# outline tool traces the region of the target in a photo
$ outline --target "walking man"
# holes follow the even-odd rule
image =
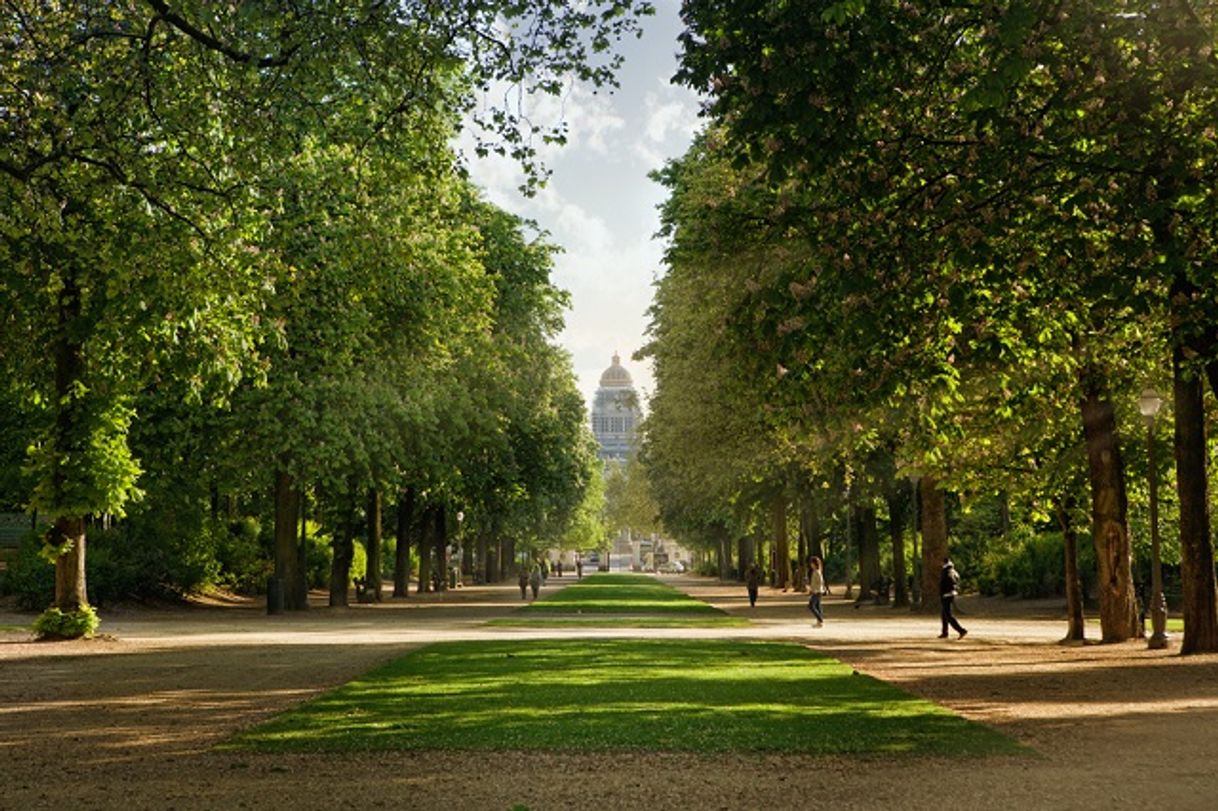
[[[941,625],[942,629],[939,638],[947,638],[949,625],[959,634],[958,638],[962,639],[967,635],[967,630],[959,624],[953,615],[954,598],[959,594],[959,577],[950,558],[945,556],[940,578],[941,608]]]
[[[752,562],[746,570],[745,577],[746,587],[749,599],[750,607],[755,607],[761,576],[760,572],[755,562]]]

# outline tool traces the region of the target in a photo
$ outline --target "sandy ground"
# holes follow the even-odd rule
[[[484,627],[484,620],[507,614],[520,603],[515,587],[483,587],[341,610],[318,607],[298,615],[267,617],[258,605],[104,611],[103,638],[67,643],[32,643],[24,633],[0,632],[0,808],[172,809],[283,808],[561,809],[946,808],[1135,808],[1154,805],[1196,810],[1218,807],[1218,655],[1180,657],[1173,651],[1148,651],[1143,643],[1065,647],[1057,644],[1065,629],[1059,605],[964,598],[960,609],[969,638],[939,640],[937,619],[887,607],[850,605],[831,596],[824,628],[812,629],[802,595],[765,591],[757,608],[749,609],[741,588],[684,576],[670,581],[698,597],[754,620],[752,627],[720,629],[536,630]],[[516,638],[578,635],[767,638],[799,641],[969,717],[1001,729],[1036,750],[1031,756],[986,758],[612,755],[441,752],[271,756],[211,751],[214,743],[418,645],[441,639]],[[30,616],[0,613],[0,624],[29,624]]]

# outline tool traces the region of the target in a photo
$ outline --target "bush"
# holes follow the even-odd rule
[[[56,607],[49,608],[34,622],[33,629],[38,638],[44,640],[62,640],[92,637],[100,624],[100,620],[91,606],[85,605],[78,610],[65,613]]]
[[[227,524],[223,532],[216,533],[215,555],[219,566],[219,573],[216,578],[215,585],[243,593],[256,593],[265,588],[266,579],[273,573],[273,564],[261,541],[261,525],[255,517],[244,517]]]
[[[176,533],[171,526],[162,531],[141,520],[105,530],[91,530],[88,541],[87,569],[90,598],[98,605],[125,599],[177,599],[183,594],[211,585],[216,581],[221,567],[214,553],[218,545],[217,532],[205,525],[201,531]]]
[[[18,607],[25,610],[38,610],[44,608],[54,600],[54,567],[41,556],[42,540],[37,532],[29,532],[21,538],[16,557],[10,563],[3,580],[3,594],[14,596]]]
[[[1014,538],[1011,546],[1006,550],[995,550],[988,554],[982,568],[983,573],[978,579],[978,585],[983,594],[998,594],[1031,598],[1057,596],[1064,594],[1064,542],[1060,532],[1036,533],[1028,529]],[[1088,537],[1081,534],[1078,543],[1078,565],[1084,594],[1089,594],[1094,583],[1094,551]]]

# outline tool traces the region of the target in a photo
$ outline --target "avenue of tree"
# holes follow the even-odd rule
[[[570,79],[610,86],[619,62],[612,45],[635,32],[651,6],[636,0],[600,0],[575,6],[557,0],[420,2],[217,3],[188,0],[57,3],[17,0],[0,11],[0,364],[6,470],[20,468],[10,457],[31,448],[21,474],[5,476],[5,493],[52,521],[43,552],[56,570],[54,607],[65,613],[89,611],[85,578],[87,526],[100,516],[128,517],[166,536],[197,536],[261,503],[274,522],[274,571],[288,608],[305,608],[304,535],[310,519],[333,527],[332,603],[345,604],[357,521],[366,527],[370,579],[379,587],[382,523],[398,528],[395,594],[404,595],[411,542],[420,550],[420,584],[427,582],[427,545],[442,548],[458,530],[477,571],[494,580],[514,562],[516,545],[594,531],[599,468],[569,359],[555,344],[567,298],[549,282],[552,249],[526,224],[478,199],[451,147],[461,120],[475,122],[479,148],[512,155],[540,182],[533,142],[563,139],[562,125],[541,130],[494,94],[559,93]]]
[[[1071,638],[1083,637],[1076,553],[1087,504],[1096,563],[1095,589],[1104,641],[1139,635],[1128,502],[1130,459],[1142,451],[1135,398],[1148,385],[1167,393],[1161,423],[1174,426],[1175,483],[1186,653],[1218,650],[1207,466],[1215,457],[1205,386],[1218,393],[1218,129],[1218,3],[1125,0],[974,3],[819,1],[798,4],[686,0],[679,81],[707,94],[704,131],[689,152],[656,175],[670,193],[662,211],[667,269],[657,285],[648,347],[657,379],[641,457],[666,529],[717,551],[725,572],[736,540],[742,565],[756,536],[769,536],[776,577],[784,587],[789,573],[788,510],[796,504],[799,552],[823,554],[827,517],[845,515],[851,538],[836,554],[857,555],[857,577],[865,595],[879,574],[878,515],[888,517],[895,602],[907,601],[904,528],[914,507],[921,520],[921,602],[936,607],[938,570],[950,544],[944,499],[993,495],[1012,513],[1055,522],[1064,539]]]

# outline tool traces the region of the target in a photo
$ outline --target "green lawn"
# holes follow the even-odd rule
[[[22,625],[0,624],[0,632],[12,633],[25,632],[32,632],[32,627],[28,625]]]
[[[693,614],[724,615],[722,611],[691,597],[648,575],[626,574],[597,574],[585,578],[551,593],[543,593],[543,597],[521,609],[521,613],[606,614]],[[548,588],[552,589],[557,581],[550,578]]]
[[[584,617],[550,616],[513,617],[488,620],[485,625],[503,627],[589,627],[642,628],[670,628],[745,627],[751,624],[746,618],[725,615],[721,616],[708,615],[692,616],[623,616],[604,614]]]
[[[442,643],[417,650],[228,742],[221,748],[275,751],[416,750],[686,751],[695,752],[883,753],[976,755],[1027,752],[1013,740],[869,677],[854,674],[848,666],[795,644],[712,640],[539,640],[531,641]]]

